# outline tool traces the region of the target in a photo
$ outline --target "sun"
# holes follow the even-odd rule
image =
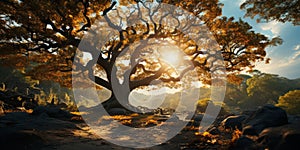
[[[165,62],[169,65],[173,67],[174,68],[178,67],[181,63],[182,59],[182,55],[178,49],[177,47],[171,46],[165,46],[161,47],[161,48],[159,52],[160,54],[160,59]]]

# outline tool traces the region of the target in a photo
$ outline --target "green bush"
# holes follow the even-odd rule
[[[300,90],[292,90],[294,91],[290,91],[284,95],[279,97],[278,104],[275,105],[279,107],[280,107],[287,111],[287,113],[294,115],[300,115]]]

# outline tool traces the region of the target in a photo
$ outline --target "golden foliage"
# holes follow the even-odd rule
[[[12,66],[21,70],[26,74],[31,76],[35,79],[42,80],[51,80],[70,87],[72,82],[71,76],[72,62],[80,40],[86,32],[96,20],[101,18],[107,20],[100,14],[108,10],[112,4],[109,0],[71,1],[24,0],[19,3],[17,1],[5,2],[0,7],[0,13],[4,15],[4,20],[0,22],[0,32],[4,35],[3,40],[9,43],[8,50],[3,51],[3,63]],[[162,0],[163,3],[174,5],[192,13],[206,23],[207,27],[213,34],[220,47],[220,51],[224,58],[226,70],[234,73],[239,72],[245,69],[254,67],[255,62],[265,60],[267,46],[271,45],[282,44],[280,38],[269,39],[264,35],[254,32],[249,24],[241,20],[236,21],[233,17],[221,17],[222,7],[218,0],[188,0],[184,1]],[[198,52],[209,47],[211,43],[206,44],[202,47],[197,47],[194,41],[180,31],[174,29],[151,21],[139,20],[140,24],[128,27],[124,27],[119,36],[113,37],[108,35],[106,46],[99,48],[105,57],[110,58],[103,58],[98,60],[98,65],[103,67],[107,74],[112,74],[111,69],[119,52],[123,50],[134,42],[151,38],[160,39],[170,39],[184,51],[191,58],[195,57],[194,65],[204,83],[210,84],[210,64],[206,62],[209,57]],[[160,67],[157,62],[139,66],[130,78],[133,80],[139,80],[155,74],[155,70]],[[162,74],[155,79],[167,80],[173,77],[169,71]],[[127,5],[137,3],[133,0],[127,1],[121,0],[119,5]],[[233,82],[241,82],[241,80],[229,74],[228,79]],[[172,14],[174,18],[168,19],[173,22],[178,18],[184,18],[183,16]],[[116,19],[121,18],[115,13],[109,14]],[[181,24],[187,24],[188,20],[183,20]],[[170,86],[176,86],[171,81]],[[0,45],[2,50],[6,46]],[[157,18],[163,20],[166,18]],[[159,26],[154,29],[157,24]],[[268,58],[265,62],[269,62]]]
[[[295,115],[299,115],[300,113],[299,106],[300,108],[300,90],[292,90],[294,91],[290,91],[283,95],[279,97],[278,104],[276,104],[276,106],[281,107],[285,110],[287,111],[287,113]]]

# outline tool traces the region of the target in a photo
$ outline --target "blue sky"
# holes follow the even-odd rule
[[[300,78],[300,26],[294,26],[290,23],[282,23],[273,21],[266,23],[256,23],[256,21],[249,18],[242,18],[245,13],[244,11],[239,9],[240,4],[245,0],[220,0],[220,2],[224,4],[222,15],[227,16],[233,16],[237,19],[241,18],[253,26],[253,30],[257,32],[262,33],[272,38],[273,37],[279,36],[285,41],[282,45],[274,47],[267,48],[267,57],[271,58],[271,64],[257,63],[257,69],[263,72],[277,74],[281,76],[287,77],[291,79]]]

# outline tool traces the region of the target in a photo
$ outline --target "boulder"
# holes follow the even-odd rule
[[[111,115],[126,115],[127,113],[127,111],[125,109],[121,108],[112,108],[108,110],[108,113]]]
[[[73,115],[71,114],[67,111],[63,110],[58,107],[54,106],[39,106],[35,108],[34,107],[32,114],[33,115],[40,115],[45,113],[46,114],[50,117],[55,118],[64,119],[68,119],[72,117]]]
[[[282,109],[278,107],[276,107],[272,105],[265,105],[252,114],[249,118],[245,120],[244,124],[243,133],[245,135],[257,135],[263,130],[266,128],[270,127],[274,127],[284,125],[288,123],[288,118],[286,112]]]
[[[256,145],[254,141],[249,138],[245,136],[242,136],[238,139],[237,139],[229,149],[234,150],[255,150],[259,149]]]
[[[230,116],[225,119],[221,122],[221,125],[226,129],[237,129],[242,130],[242,125],[243,121],[247,118],[246,117],[245,115],[239,115],[237,116]]]
[[[261,132],[257,141],[260,145],[266,149],[282,150],[289,149],[294,149],[299,145],[300,133],[300,122],[296,122],[298,123],[294,123],[285,125],[278,127],[274,127],[268,128],[264,130]]]

